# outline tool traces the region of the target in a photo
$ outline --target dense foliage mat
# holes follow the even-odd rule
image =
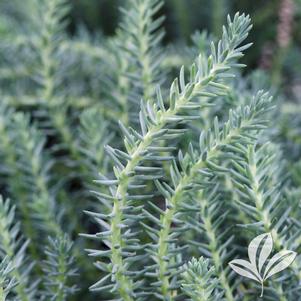
[[[263,300],[300,300],[301,262],[299,256],[283,271],[278,266],[273,275],[260,283],[252,271],[243,273],[239,267],[230,268],[229,261],[248,257],[247,247],[252,239],[267,232],[261,246],[258,241],[259,262],[250,260],[261,269],[266,267],[266,249],[277,254],[267,265],[282,263],[285,256],[300,253],[301,234],[300,213],[301,156],[300,137],[301,123],[294,105],[283,101],[285,95],[271,85],[268,76],[259,71],[243,76],[240,71],[245,66],[240,60],[252,45],[247,38],[252,26],[250,16],[239,13],[228,17],[219,37],[202,33],[194,33],[191,46],[163,46],[162,40],[164,36],[161,0],[127,0],[121,10],[121,21],[114,37],[94,36],[82,27],[70,38],[66,29],[71,4],[65,0],[26,0],[24,6],[13,0],[0,2],[3,13],[3,37],[0,43],[0,159],[1,196],[0,203],[0,300],[57,300],[158,300],[229,301],[258,299],[264,285]],[[273,251],[267,241],[273,239]]]

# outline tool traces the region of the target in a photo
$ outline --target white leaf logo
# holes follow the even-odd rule
[[[250,243],[248,247],[248,253],[249,261],[241,259],[237,259],[233,260],[229,263],[230,267],[237,273],[243,276],[256,281],[260,283],[262,288],[260,297],[264,296],[263,295],[264,285],[264,281],[266,280],[275,274],[280,272],[290,266],[296,257],[297,253],[292,251],[286,250],[281,251],[273,256],[270,260],[268,260],[273,248],[273,241],[271,233],[266,233],[258,236],[253,239]]]

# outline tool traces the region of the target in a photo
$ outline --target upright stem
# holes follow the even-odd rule
[[[21,212],[22,216],[22,223],[24,227],[24,232],[26,237],[34,241],[36,236],[36,232],[31,221],[30,217],[30,213],[27,201],[25,197],[26,193],[22,185],[23,181],[21,173],[17,163],[17,159],[15,150],[13,145],[13,141],[9,137],[8,127],[0,126],[0,133],[2,148],[5,152],[5,162],[13,172],[9,175],[8,180],[10,188],[11,193],[16,202],[18,202],[18,207]],[[35,244],[31,243],[29,246],[29,250],[34,259],[36,260],[39,258],[38,251]]]
[[[193,182],[199,171],[207,167],[206,160],[205,162],[201,157],[181,178],[175,188],[174,193],[169,202],[169,206],[166,210],[164,214],[160,219],[162,222],[162,229],[159,233],[158,248],[157,255],[159,268],[159,272],[158,277],[161,283],[160,289],[163,296],[167,298],[167,300],[172,300],[173,297],[169,288],[170,287],[168,271],[168,262],[166,262],[166,258],[168,255],[168,247],[169,245],[168,238],[171,232],[171,226],[175,215],[178,211],[178,207],[185,191],[185,187]],[[228,135],[216,143],[212,148],[207,150],[207,160],[213,159],[214,157],[218,156],[219,152],[218,147],[225,144],[230,143],[231,139],[237,135],[239,135],[240,130],[235,128],[232,132],[231,130]],[[227,295],[229,301],[233,301],[234,300],[229,286]],[[224,284],[226,288],[226,283],[223,277]],[[243,127],[243,123],[241,126]]]
[[[213,225],[211,216],[206,212],[208,212],[209,202],[207,198],[203,195],[203,191],[199,191],[196,199],[199,200],[201,211],[201,216],[203,220],[204,224],[204,228],[207,236],[209,240],[209,249],[212,255],[212,259],[216,270],[217,275],[223,288],[225,292],[225,296],[227,301],[233,301],[235,300],[225,272],[222,265],[221,254],[220,254],[218,242],[216,232]]]

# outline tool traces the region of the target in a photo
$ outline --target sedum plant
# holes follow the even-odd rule
[[[209,259],[205,260],[202,256],[197,260],[196,258],[192,258],[184,268],[182,273],[183,281],[182,286],[182,290],[194,301],[199,301],[223,300],[222,295],[219,291],[218,286],[218,281],[215,277],[215,271],[213,267],[209,268]]]
[[[13,287],[17,285],[17,283],[14,278],[13,279],[10,275],[13,270],[12,264],[11,263],[6,256],[2,261],[1,264],[0,268],[1,268],[0,272],[1,278],[1,300],[5,301],[7,298],[8,294],[10,294],[13,288]]]
[[[248,36],[252,26],[250,16],[238,13],[227,19],[219,37],[201,33],[194,34],[192,46],[181,49],[166,47],[162,42],[164,35],[162,9],[165,3],[160,0],[129,0],[122,3],[120,24],[114,37],[93,36],[84,28],[77,29],[72,37],[68,34],[68,17],[73,6],[66,0],[25,0],[27,10],[16,1],[0,3],[5,19],[14,29],[0,43],[0,73],[1,91],[0,114],[0,184],[2,197],[0,203],[0,300],[43,300],[116,300],[131,301],[154,300],[175,301],[179,300],[244,301],[259,298],[261,288],[232,271],[228,264],[232,259],[246,257],[248,244],[257,234],[270,233],[274,241],[275,253],[287,250],[300,253],[300,164],[295,164],[283,153],[292,147],[295,160],[300,158],[300,144],[292,128],[300,129],[299,123],[283,107],[281,92],[276,94],[267,77],[258,72],[242,76],[243,56],[251,45]],[[289,301],[300,298],[300,260],[298,256],[290,267],[267,280],[263,300]]]

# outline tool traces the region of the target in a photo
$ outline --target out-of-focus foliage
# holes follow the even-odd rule
[[[218,0],[101,0],[0,0],[0,193],[0,300],[46,301],[83,300],[162,300],[166,301],[187,300],[255,300],[259,289],[253,283],[245,282],[229,271],[228,261],[246,256],[244,245],[256,235],[265,232],[272,233],[277,251],[288,249],[300,253],[301,231],[300,217],[301,177],[301,127],[300,34],[298,30],[301,13],[301,0],[254,1]],[[301,267],[299,255],[291,267],[280,278],[270,280],[263,300],[298,300],[300,296]]]

